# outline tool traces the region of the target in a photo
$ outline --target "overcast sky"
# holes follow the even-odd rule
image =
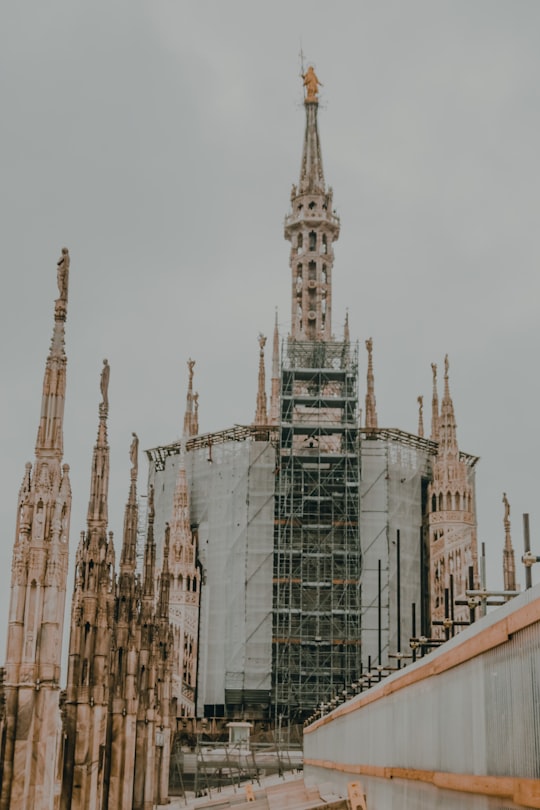
[[[460,448],[482,458],[477,468],[478,541],[487,543],[489,585],[502,587],[503,491],[508,492],[517,559],[522,552],[522,512],[530,512],[533,550],[539,553],[538,465],[540,246],[540,3],[509,0],[286,2],[245,0],[168,2],[53,0],[3,1],[0,15],[2,289],[0,319],[2,394],[0,405],[0,513],[3,537],[0,550],[0,617],[7,614],[17,496],[26,460],[33,460],[44,366],[52,332],[57,260],[64,244],[71,250],[71,272],[67,329],[68,387],[65,419],[65,461],[72,466],[71,561],[86,518],[92,450],[97,430],[100,370],[105,356],[111,364],[109,437],[111,446],[110,526],[120,549],[123,510],[128,491],[130,432],[138,432],[142,449],[173,441],[181,434],[189,357],[193,357],[203,433],[254,420],[259,331],[271,336],[276,306],[283,336],[290,325],[288,245],[282,238],[291,185],[298,180],[304,123],[299,48],[323,81],[319,119],[325,172],[343,228],[334,253],[333,325],[339,338],[348,306],[352,337],[361,341],[360,400],[365,399],[366,338],[373,336],[378,424],[416,432],[418,394],[425,395],[426,434],[429,430],[431,367],[448,353]],[[6,618],[0,620],[0,659],[5,648]],[[146,462],[141,457],[139,491],[146,488]]]

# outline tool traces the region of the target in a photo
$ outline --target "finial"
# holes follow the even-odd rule
[[[261,333],[259,333],[258,339],[260,350],[260,356],[264,356],[264,349],[266,344],[267,338]]]
[[[129,453],[132,467],[131,468],[131,479],[136,481],[138,470],[138,452],[139,440],[136,433],[132,432],[132,440]]]
[[[449,363],[448,354],[446,354],[444,360],[445,373],[444,374],[444,394],[445,398],[450,398],[449,383]]]
[[[445,406],[444,403],[450,401],[449,376],[449,361],[448,354],[445,354],[444,361],[444,391],[443,400],[441,404],[441,419],[442,417],[442,411]]]
[[[434,441],[438,441],[439,435],[439,409],[437,385],[437,363],[431,363],[433,382],[432,405],[431,439]]]
[[[349,343],[350,343],[349,317],[349,311],[347,307],[346,312],[344,330],[344,342]]]
[[[305,87],[305,103],[309,103],[318,102],[318,87],[323,86],[316,75],[313,67],[311,64],[307,69],[306,73],[302,74],[304,89]]]
[[[70,261],[68,248],[64,247],[62,249],[61,255],[57,263],[57,280],[59,292],[59,299],[63,301],[67,301],[68,287],[68,273]]]
[[[424,436],[423,413],[423,396],[419,395],[417,398],[419,408],[418,423],[418,436],[422,437]]]
[[[154,489],[153,485],[150,485],[148,492],[147,512],[148,520],[153,522],[155,514],[154,505]]]
[[[104,359],[100,377],[100,384],[102,400],[99,404],[98,411],[99,416],[97,436],[93,454],[90,493],[87,517],[88,529],[92,526],[101,528],[105,532],[108,519],[109,451],[107,435],[108,399],[108,383],[110,371],[108,361]]]
[[[64,247],[62,250],[61,255],[57,262],[57,280],[59,295],[55,302],[55,320],[60,321],[65,321],[67,316],[67,310],[68,288],[70,260],[68,248]]]
[[[168,569],[167,563],[168,563],[170,544],[170,526],[169,522],[165,522],[164,544],[163,551],[164,563],[163,567]]]
[[[505,528],[509,528],[510,524],[510,505],[505,492],[504,491],[502,501],[505,507],[504,516],[503,520]]]
[[[198,434],[198,418],[197,414],[198,402],[198,394],[193,394],[193,382],[195,361],[190,358],[187,362],[189,374],[187,395],[186,398],[186,407],[184,415],[183,432],[184,438]]]
[[[100,406],[100,412],[105,416],[107,415],[109,403],[108,398],[108,389],[110,373],[110,367],[107,359],[104,359],[100,382],[100,386],[102,397],[102,402]]]
[[[444,356],[444,392],[446,397],[450,396],[450,389],[448,383],[448,371],[450,367],[450,363],[448,361],[448,356],[446,353]]]

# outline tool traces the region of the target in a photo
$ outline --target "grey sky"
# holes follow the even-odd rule
[[[71,559],[86,519],[92,446],[96,437],[101,359],[108,357],[111,367],[109,436],[111,447],[110,525],[120,546],[123,509],[129,486],[129,444],[134,429],[144,448],[174,440],[181,432],[189,355],[196,359],[195,383],[200,395],[200,426],[204,432],[252,421],[255,409],[259,330],[270,336],[276,305],[283,335],[290,319],[288,249],[282,233],[291,184],[298,179],[304,121],[298,54],[301,46],[324,84],[319,118],[325,171],[343,227],[335,251],[333,325],[339,336],[348,306],[352,336],[361,340],[361,402],[365,394],[365,338],[373,336],[379,424],[415,432],[418,394],[425,394],[426,432],[429,428],[432,360],[441,367],[447,351],[461,448],[482,458],[476,472],[479,539],[488,545],[490,584],[501,587],[503,491],[509,496],[516,553],[522,549],[521,514],[530,511],[534,548],[540,554],[538,498],[540,437],[536,428],[540,383],[537,368],[539,337],[540,96],[539,3],[531,1],[286,2],[141,2],[5,1],[0,12],[2,289],[0,319],[1,420],[0,513],[4,533],[0,551],[0,615],[6,617],[17,494],[27,460],[33,459],[44,365],[52,331],[57,259],[64,243],[71,251],[65,458],[72,470]],[[0,621],[0,651],[5,649],[6,619]],[[139,489],[145,489],[146,462],[141,458]]]

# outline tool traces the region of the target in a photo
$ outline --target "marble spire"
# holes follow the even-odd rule
[[[331,317],[332,296],[333,243],[338,239],[340,226],[338,217],[333,213],[333,197],[331,188],[327,189],[324,176],[317,118],[319,81],[311,66],[304,75],[305,98],[304,103],[306,118],[300,174],[298,186],[293,185],[291,193],[291,213],[286,217],[284,235],[291,244],[290,262],[292,281],[291,339],[303,341],[314,340],[328,341],[332,339]]]
[[[264,335],[260,334],[258,339],[259,345],[259,356],[258,383],[256,405],[256,409],[254,425],[268,425],[266,385],[265,378],[265,360],[264,351],[267,339]]]
[[[365,424],[366,428],[377,428],[378,426],[374,385],[374,376],[372,355],[373,347],[373,342],[371,337],[365,343],[368,354],[367,385],[367,390],[365,402]]]
[[[68,559],[69,526],[71,507],[71,490],[68,465],[63,463],[63,430],[66,383],[65,325],[67,314],[70,259],[67,248],[63,248],[57,264],[58,297],[55,302],[53,332],[43,380],[40,418],[35,449],[35,461],[26,465],[19,496],[13,557],[4,691],[6,706],[2,783],[0,789],[0,810],[18,807],[44,807],[40,797],[57,782],[57,718]]]

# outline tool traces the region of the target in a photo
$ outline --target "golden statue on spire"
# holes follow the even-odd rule
[[[303,82],[306,91],[305,102],[318,102],[318,87],[323,86],[316,75],[313,66],[309,65],[307,69],[306,73],[302,74]]]

